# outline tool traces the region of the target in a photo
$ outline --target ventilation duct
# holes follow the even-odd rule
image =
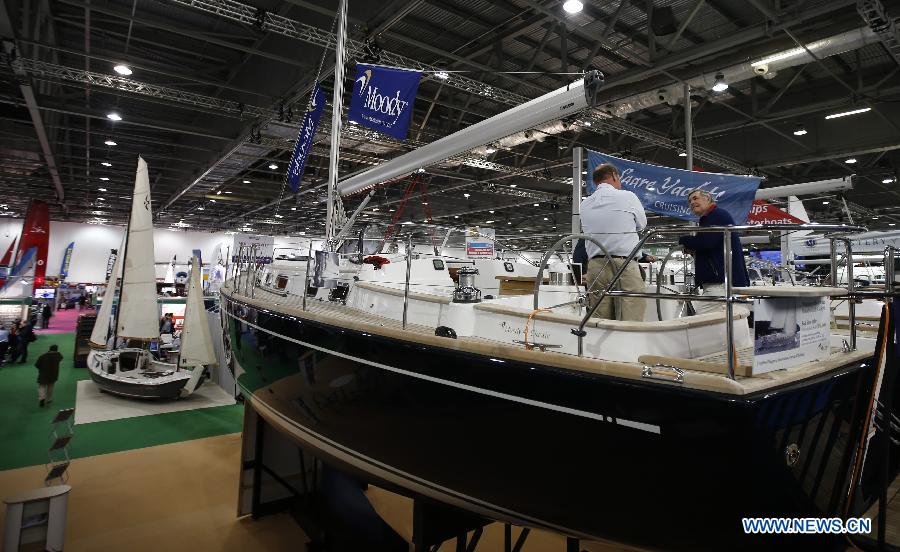
[[[773,76],[777,71],[815,61],[807,49],[820,59],[861,48],[879,41],[878,36],[867,27],[859,28],[806,44],[806,48],[800,47],[789,49],[746,62],[719,69],[688,80],[687,82],[693,90],[711,90],[716,80],[716,75],[721,73],[725,81],[731,84],[748,80],[756,76]],[[672,105],[683,103],[683,86],[679,83],[670,86],[633,95],[607,105],[604,110],[615,116],[622,117],[629,113],[653,107],[665,103]]]

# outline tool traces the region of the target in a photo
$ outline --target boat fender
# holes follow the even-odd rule
[[[457,335],[455,331],[451,328],[446,326],[440,326],[435,329],[435,335],[439,337],[444,337],[448,338],[457,339]]]

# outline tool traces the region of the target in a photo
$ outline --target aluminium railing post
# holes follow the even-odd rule
[[[253,274],[252,279],[250,292],[251,298],[255,298],[255,290],[257,286],[257,279],[260,265],[259,262],[258,252],[261,248],[258,247],[258,244],[255,244],[254,247],[252,265]]]
[[[307,307],[307,300],[309,285],[310,278],[309,271],[311,259],[313,253],[313,249],[312,240],[310,239],[304,279],[303,285],[302,306],[302,310],[306,311]]]
[[[404,299],[402,321],[402,325],[403,329],[406,329],[407,323],[408,303],[410,281],[412,252],[412,236],[410,235],[407,242],[407,254],[406,273],[404,295]]]
[[[726,337],[728,374],[730,379],[735,380],[735,358],[733,316],[733,307],[732,288],[733,284],[732,263],[732,259],[734,252],[732,250],[731,230],[725,230],[724,235],[724,285],[726,301]]]
[[[885,302],[888,302],[890,296],[893,291],[893,288],[895,276],[895,265],[894,267],[896,249],[892,246],[886,246],[884,250],[885,288]]]
[[[830,238],[830,250],[831,266],[830,275],[831,285],[835,286],[835,287],[839,285],[837,280],[838,266],[837,247],[836,242],[836,238]]]
[[[850,327],[850,350],[854,352],[857,348],[856,321],[856,312],[855,297],[853,297],[855,290],[855,284],[853,268],[852,241],[848,238],[841,239],[845,243],[847,266],[848,290],[850,297],[848,304],[848,319]]]

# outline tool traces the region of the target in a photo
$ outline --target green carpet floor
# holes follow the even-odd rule
[[[87,368],[73,368],[72,357],[74,334],[41,335],[29,348],[29,363],[6,365],[0,369],[0,470],[47,463],[47,449],[51,442],[51,421],[58,410],[75,406],[77,381],[89,378]],[[70,456],[76,458],[121,451],[242,431],[243,405],[231,405],[188,411],[77,425],[69,449]],[[57,344],[64,357],[54,392],[53,403],[43,408],[38,407],[35,361],[39,355],[47,351],[51,344]]]

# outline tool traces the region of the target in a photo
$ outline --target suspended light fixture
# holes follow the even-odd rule
[[[113,121],[120,121],[123,119],[122,118],[119,114],[115,112],[112,112],[107,114],[107,118]]]
[[[882,180],[883,185],[884,184],[890,184],[896,181],[896,178],[894,177],[888,177]]]
[[[106,140],[104,143],[105,145],[110,146],[116,146],[117,144],[115,141],[111,140]]]
[[[105,167],[111,167],[112,165],[111,163],[107,162],[101,162],[101,165]]]
[[[843,112],[840,112],[828,115],[824,118],[827,120],[858,114],[864,113],[870,111],[872,107],[864,107]]]
[[[808,132],[805,127],[802,123],[798,123],[795,128],[794,132],[792,133],[796,136],[802,136],[807,134]]]
[[[853,164],[857,163],[857,159],[855,158],[850,158],[844,161],[847,164]]]
[[[568,13],[573,14],[581,12],[583,8],[583,3],[579,0],[567,0],[563,5],[563,9]]]
[[[271,164],[267,167],[272,170],[276,170],[278,169],[278,165],[274,163]]]
[[[119,64],[115,66],[114,65],[113,70],[120,75],[125,76],[130,76],[133,72],[129,67],[123,64]]]
[[[680,157],[686,157],[687,155],[687,153],[683,151],[682,151],[677,155]]]
[[[106,192],[108,190],[105,188],[98,188],[98,191],[102,192]]]
[[[722,92],[728,89],[729,85],[724,79],[724,75],[720,72],[715,75],[715,81],[713,87],[712,85],[712,90],[716,92]]]

